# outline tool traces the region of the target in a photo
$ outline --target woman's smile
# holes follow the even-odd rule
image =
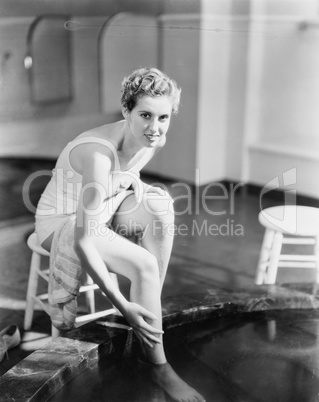
[[[152,143],[156,141],[160,136],[159,134],[145,134],[145,138],[146,137],[148,141]]]

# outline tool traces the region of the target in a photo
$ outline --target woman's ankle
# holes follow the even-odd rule
[[[154,356],[153,353],[148,353],[147,348],[142,345],[141,344],[138,352],[137,357],[137,358],[140,362],[150,366],[157,365],[163,365],[167,363],[166,359],[165,354],[160,353]]]
[[[145,356],[140,356],[138,360],[143,364],[144,364],[150,367],[159,368],[162,366],[164,367],[164,366],[169,364],[166,359],[161,360],[157,361],[152,361]]]

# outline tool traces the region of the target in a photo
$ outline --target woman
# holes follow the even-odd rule
[[[60,155],[52,178],[39,201],[36,217],[36,232],[40,242],[45,249],[50,250],[54,233],[67,221],[74,225],[74,248],[83,268],[128,321],[143,346],[144,360],[150,364],[153,380],[176,401],[203,401],[202,397],[178,377],[166,360],[162,342],[161,292],[172,248],[173,237],[168,227],[173,224],[174,216],[171,199],[163,190],[143,184],[139,178],[139,171],[164,145],[172,114],[177,113],[180,99],[180,91],[175,82],[155,68],[141,68],[123,80],[121,101],[124,120],[102,126],[83,133],[67,145]],[[110,272],[128,277],[131,283],[130,300],[126,300],[110,277]],[[139,238],[138,244],[128,240],[132,236]]]

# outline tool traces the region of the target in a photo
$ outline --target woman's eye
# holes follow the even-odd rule
[[[142,117],[146,119],[149,119],[150,117],[150,115],[145,113],[141,114]]]
[[[160,117],[160,121],[165,121],[170,117],[168,115],[164,115]]]

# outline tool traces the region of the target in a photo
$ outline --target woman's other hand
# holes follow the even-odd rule
[[[161,340],[159,339],[159,335],[163,334],[163,331],[152,326],[146,322],[146,319],[151,320],[156,320],[156,316],[152,313],[138,304],[136,303],[129,302],[123,314],[130,325],[139,339],[141,341],[153,349],[154,344],[160,344]]]
[[[158,186],[146,185],[144,183],[144,192],[147,193],[153,193],[157,194],[161,196],[166,196],[169,194],[165,190]]]

